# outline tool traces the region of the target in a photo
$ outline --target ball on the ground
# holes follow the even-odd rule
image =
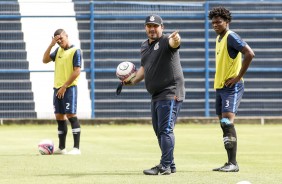
[[[134,77],[135,77],[136,73],[136,69],[135,65],[132,62],[126,61],[121,63],[117,66],[116,72],[116,76],[122,81],[126,82],[130,80]]]
[[[235,184],[252,184],[248,181],[241,181],[237,183]]]
[[[49,155],[53,154],[54,148],[54,144],[52,140],[48,139],[43,139],[45,140],[41,140],[38,145],[38,149],[41,155]]]

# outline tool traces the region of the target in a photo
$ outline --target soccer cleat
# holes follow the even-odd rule
[[[176,173],[176,169],[174,166],[171,170],[171,168],[165,168],[160,164],[156,166],[151,168],[152,169],[145,170],[142,172],[146,175],[158,175],[160,173],[162,175],[168,175],[172,173]]]
[[[81,153],[81,152],[78,148],[74,148],[66,154],[71,155],[80,155]]]
[[[159,172],[161,167],[163,166],[160,164],[156,166],[151,168],[151,169],[144,170],[143,173],[146,175],[158,175]]]
[[[171,167],[171,173],[176,173],[176,167]]]
[[[53,154],[58,155],[62,155],[67,154],[67,153],[66,149],[62,149],[62,150],[59,148],[53,152]]]
[[[219,171],[224,172],[238,172],[239,171],[239,167],[237,163],[235,166],[233,163],[229,162],[229,163],[220,169]]]
[[[159,169],[159,173],[162,175],[170,175],[171,173],[171,168],[160,167],[162,168]]]
[[[220,171],[220,169],[221,169],[228,165],[228,163],[226,163],[222,166],[217,168],[212,169],[212,171]]]

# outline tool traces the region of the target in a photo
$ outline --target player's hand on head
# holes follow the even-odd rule
[[[60,42],[60,40],[61,36],[59,35],[55,35],[57,36],[52,37],[51,45],[54,46],[55,44]]]
[[[55,46],[55,45],[57,42],[55,37],[52,37],[52,40],[50,44],[51,46]]]

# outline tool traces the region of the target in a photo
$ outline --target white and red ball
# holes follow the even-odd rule
[[[53,154],[54,150],[54,144],[52,140],[48,139],[43,139],[45,140],[41,140],[38,145],[38,149],[41,155],[49,155]]]
[[[125,81],[126,82],[133,78],[134,77],[135,77],[136,73],[136,69],[135,65],[132,62],[127,61],[120,63],[117,67],[116,71],[116,75],[121,81]]]

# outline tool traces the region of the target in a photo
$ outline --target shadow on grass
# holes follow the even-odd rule
[[[42,177],[47,176],[45,177],[54,176],[64,176],[73,177],[90,176],[99,175],[103,176],[103,175],[107,176],[122,175],[139,175],[143,174],[142,172],[132,171],[134,172],[130,171],[118,171],[114,172],[114,171],[109,172],[105,171],[99,171],[101,172],[85,173],[77,173],[61,174],[50,174],[42,175],[38,175],[36,176]]]
[[[18,156],[23,157],[38,156],[44,156],[46,155],[36,154],[38,155],[32,154],[0,154],[0,157],[4,156],[2,157],[13,157]]]
[[[40,177],[61,176],[74,177],[91,176],[96,176],[94,175],[101,176],[115,176],[130,175],[134,175],[138,176],[142,175],[150,177],[151,176],[161,176],[159,175],[144,175],[142,171],[110,171],[99,171],[97,172],[98,171],[91,173],[78,173],[60,174],[54,174],[38,175],[36,175]],[[185,173],[202,172],[211,172],[209,171],[188,171],[180,170],[182,171],[177,171],[177,173],[181,173],[181,174]],[[178,174],[174,173],[170,175],[176,175]]]

